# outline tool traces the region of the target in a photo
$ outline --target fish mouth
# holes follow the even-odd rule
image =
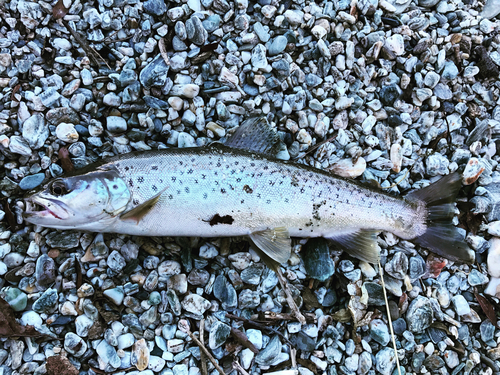
[[[26,207],[22,217],[27,220],[40,218],[44,219],[49,218],[61,220],[65,219],[69,216],[66,210],[59,204],[51,200],[37,197],[33,197],[29,198],[25,198],[25,203]]]

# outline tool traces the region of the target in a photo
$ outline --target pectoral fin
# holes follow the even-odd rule
[[[132,209],[123,213],[120,217],[121,220],[132,220],[138,223],[143,217],[149,213],[159,200],[160,197],[167,188],[165,188],[159,193],[154,196],[150,199],[146,201]]]
[[[291,240],[287,228],[281,227],[251,233],[250,238],[262,253],[260,254],[261,258],[268,267],[275,270],[279,265],[288,261],[291,253]]]
[[[373,264],[377,264],[380,256],[380,248],[377,242],[377,234],[378,232],[370,230],[359,230],[351,233],[328,236],[327,238],[351,255],[356,258]]]

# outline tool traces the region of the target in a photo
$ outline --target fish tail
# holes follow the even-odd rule
[[[462,176],[459,172],[454,172],[442,178],[438,181],[426,187],[410,193],[405,197],[410,200],[423,202],[425,205],[425,232],[413,240],[418,244],[430,250],[439,255],[451,260],[456,261],[470,263],[474,261],[474,253],[468,246],[465,241],[464,237],[453,224],[452,220],[454,216],[456,197],[461,187]]]

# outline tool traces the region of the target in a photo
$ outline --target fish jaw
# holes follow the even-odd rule
[[[58,202],[38,196],[33,196],[25,199],[26,209],[22,217],[28,222],[34,224],[52,223],[56,221],[61,221],[69,218],[70,216],[68,209]]]

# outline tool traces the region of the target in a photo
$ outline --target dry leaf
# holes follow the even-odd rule
[[[69,156],[69,152],[67,148],[65,147],[61,147],[58,154],[63,170],[67,173],[74,171],[74,166]]]
[[[8,338],[9,337],[43,337],[46,336],[36,331],[33,326],[21,326],[17,321],[15,317],[14,312],[9,304],[4,299],[0,297],[0,337]]]
[[[64,4],[63,0],[59,0],[54,6],[52,10],[54,19],[61,19],[68,13],[69,9],[64,6]]]
[[[56,355],[58,356],[53,356],[47,357],[46,362],[46,370],[48,375],[78,375],[79,371],[75,367],[68,359],[67,357],[60,355]]]
[[[494,309],[490,302],[483,296],[476,292],[475,290],[475,295],[476,299],[480,305],[482,310],[493,325],[496,326],[497,324],[497,317]]]

